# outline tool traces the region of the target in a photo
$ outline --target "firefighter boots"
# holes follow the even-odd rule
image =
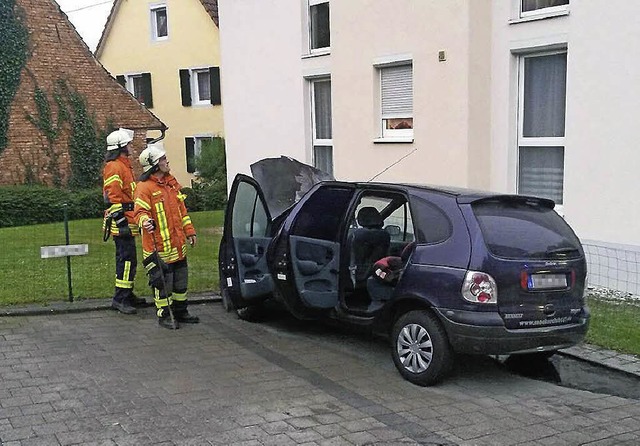
[[[118,311],[123,314],[136,314],[137,310],[126,301],[119,301],[113,300],[111,306],[111,308]]]

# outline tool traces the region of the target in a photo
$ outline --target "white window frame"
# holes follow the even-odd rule
[[[413,121],[415,115],[413,111],[414,86],[413,77],[413,59],[411,55],[404,54],[400,55],[380,58],[374,61],[373,65],[377,72],[378,92],[379,96],[378,107],[378,114],[379,132],[377,138],[373,142],[380,143],[390,142],[395,143],[412,143],[414,139],[414,128]],[[382,74],[384,69],[396,67],[399,66],[411,66],[412,111],[410,117],[406,114],[384,115],[382,108]],[[386,129],[386,121],[389,119],[397,119],[400,118],[411,118],[412,122],[412,129]]]
[[[565,136],[559,137],[527,137],[523,136],[524,130],[524,99],[525,61],[527,58],[540,57],[561,54],[567,54],[567,48],[535,52],[518,55],[518,97],[517,120],[517,137],[516,170],[515,174],[516,178],[516,190],[518,194],[520,183],[519,177],[520,163],[520,149],[523,147],[547,147],[551,150],[556,150],[556,147],[562,147],[566,158],[566,105],[565,108]],[[555,209],[560,215],[563,215],[564,209],[565,188],[564,184],[566,169],[563,172],[563,181],[562,204],[556,204]],[[566,100],[566,89],[565,91],[565,102]]]
[[[316,114],[315,91],[315,87],[317,83],[327,82],[331,82],[331,76],[323,76],[309,79],[310,87],[311,120],[312,144],[312,162],[315,167],[316,163],[316,146],[326,146],[331,147],[332,154],[331,161],[331,172],[327,172],[333,174],[334,167],[333,156],[333,139],[319,138],[316,137]],[[331,102],[333,108],[333,96]],[[332,95],[333,88],[330,89]],[[333,127],[333,122],[331,122],[331,127]],[[332,118],[333,116],[333,110],[332,112]],[[333,128],[332,133],[333,135]]]
[[[198,81],[198,74],[206,72],[210,77],[210,72],[209,67],[200,67],[196,68],[189,68],[192,98],[192,106],[212,106],[211,99],[202,100],[200,96],[200,91]],[[211,81],[209,79],[209,84]],[[211,90],[210,93],[211,96]]]
[[[541,8],[530,11],[523,11],[523,0],[518,0],[518,5],[519,17],[524,18],[550,15],[551,16],[566,13],[569,8],[569,4],[556,6],[548,7]]]
[[[151,27],[151,41],[163,41],[168,39],[169,35],[169,16],[168,9],[166,3],[154,3],[149,6]],[[167,17],[167,36],[158,36],[157,17],[157,11],[164,9],[165,13]]]
[[[314,55],[321,55],[330,53],[330,46],[326,47],[312,48],[313,37],[312,36],[312,20],[311,7],[319,5],[325,3],[329,4],[329,8],[331,8],[330,4],[330,0],[307,0],[308,2],[307,10],[308,34],[308,44],[309,54]],[[329,22],[329,34],[331,37],[331,26]]]

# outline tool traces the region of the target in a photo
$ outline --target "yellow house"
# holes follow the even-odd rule
[[[218,12],[218,0],[115,0],[95,54],[104,67],[134,96],[164,122],[168,127],[163,143],[170,161],[172,172],[181,184],[189,187],[195,170],[193,161],[204,140],[223,136],[223,115],[220,90],[220,62]]]

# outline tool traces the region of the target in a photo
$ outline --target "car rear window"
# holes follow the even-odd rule
[[[500,257],[516,259],[529,258],[552,259],[577,258],[581,255],[581,244],[570,227],[554,210],[534,200],[490,200],[477,202],[471,205],[474,213],[479,222],[481,230],[488,248],[492,254]]]

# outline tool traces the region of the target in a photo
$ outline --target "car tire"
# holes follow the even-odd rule
[[[433,314],[424,310],[414,310],[403,314],[396,319],[392,329],[391,344],[393,361],[401,375],[410,382],[422,386],[427,386],[435,384],[444,378],[450,370],[453,362],[453,354],[444,329],[441,324]]]
[[[231,300],[228,289],[222,286],[221,291],[221,297],[223,309],[227,312],[232,312],[235,308],[232,301]]]

